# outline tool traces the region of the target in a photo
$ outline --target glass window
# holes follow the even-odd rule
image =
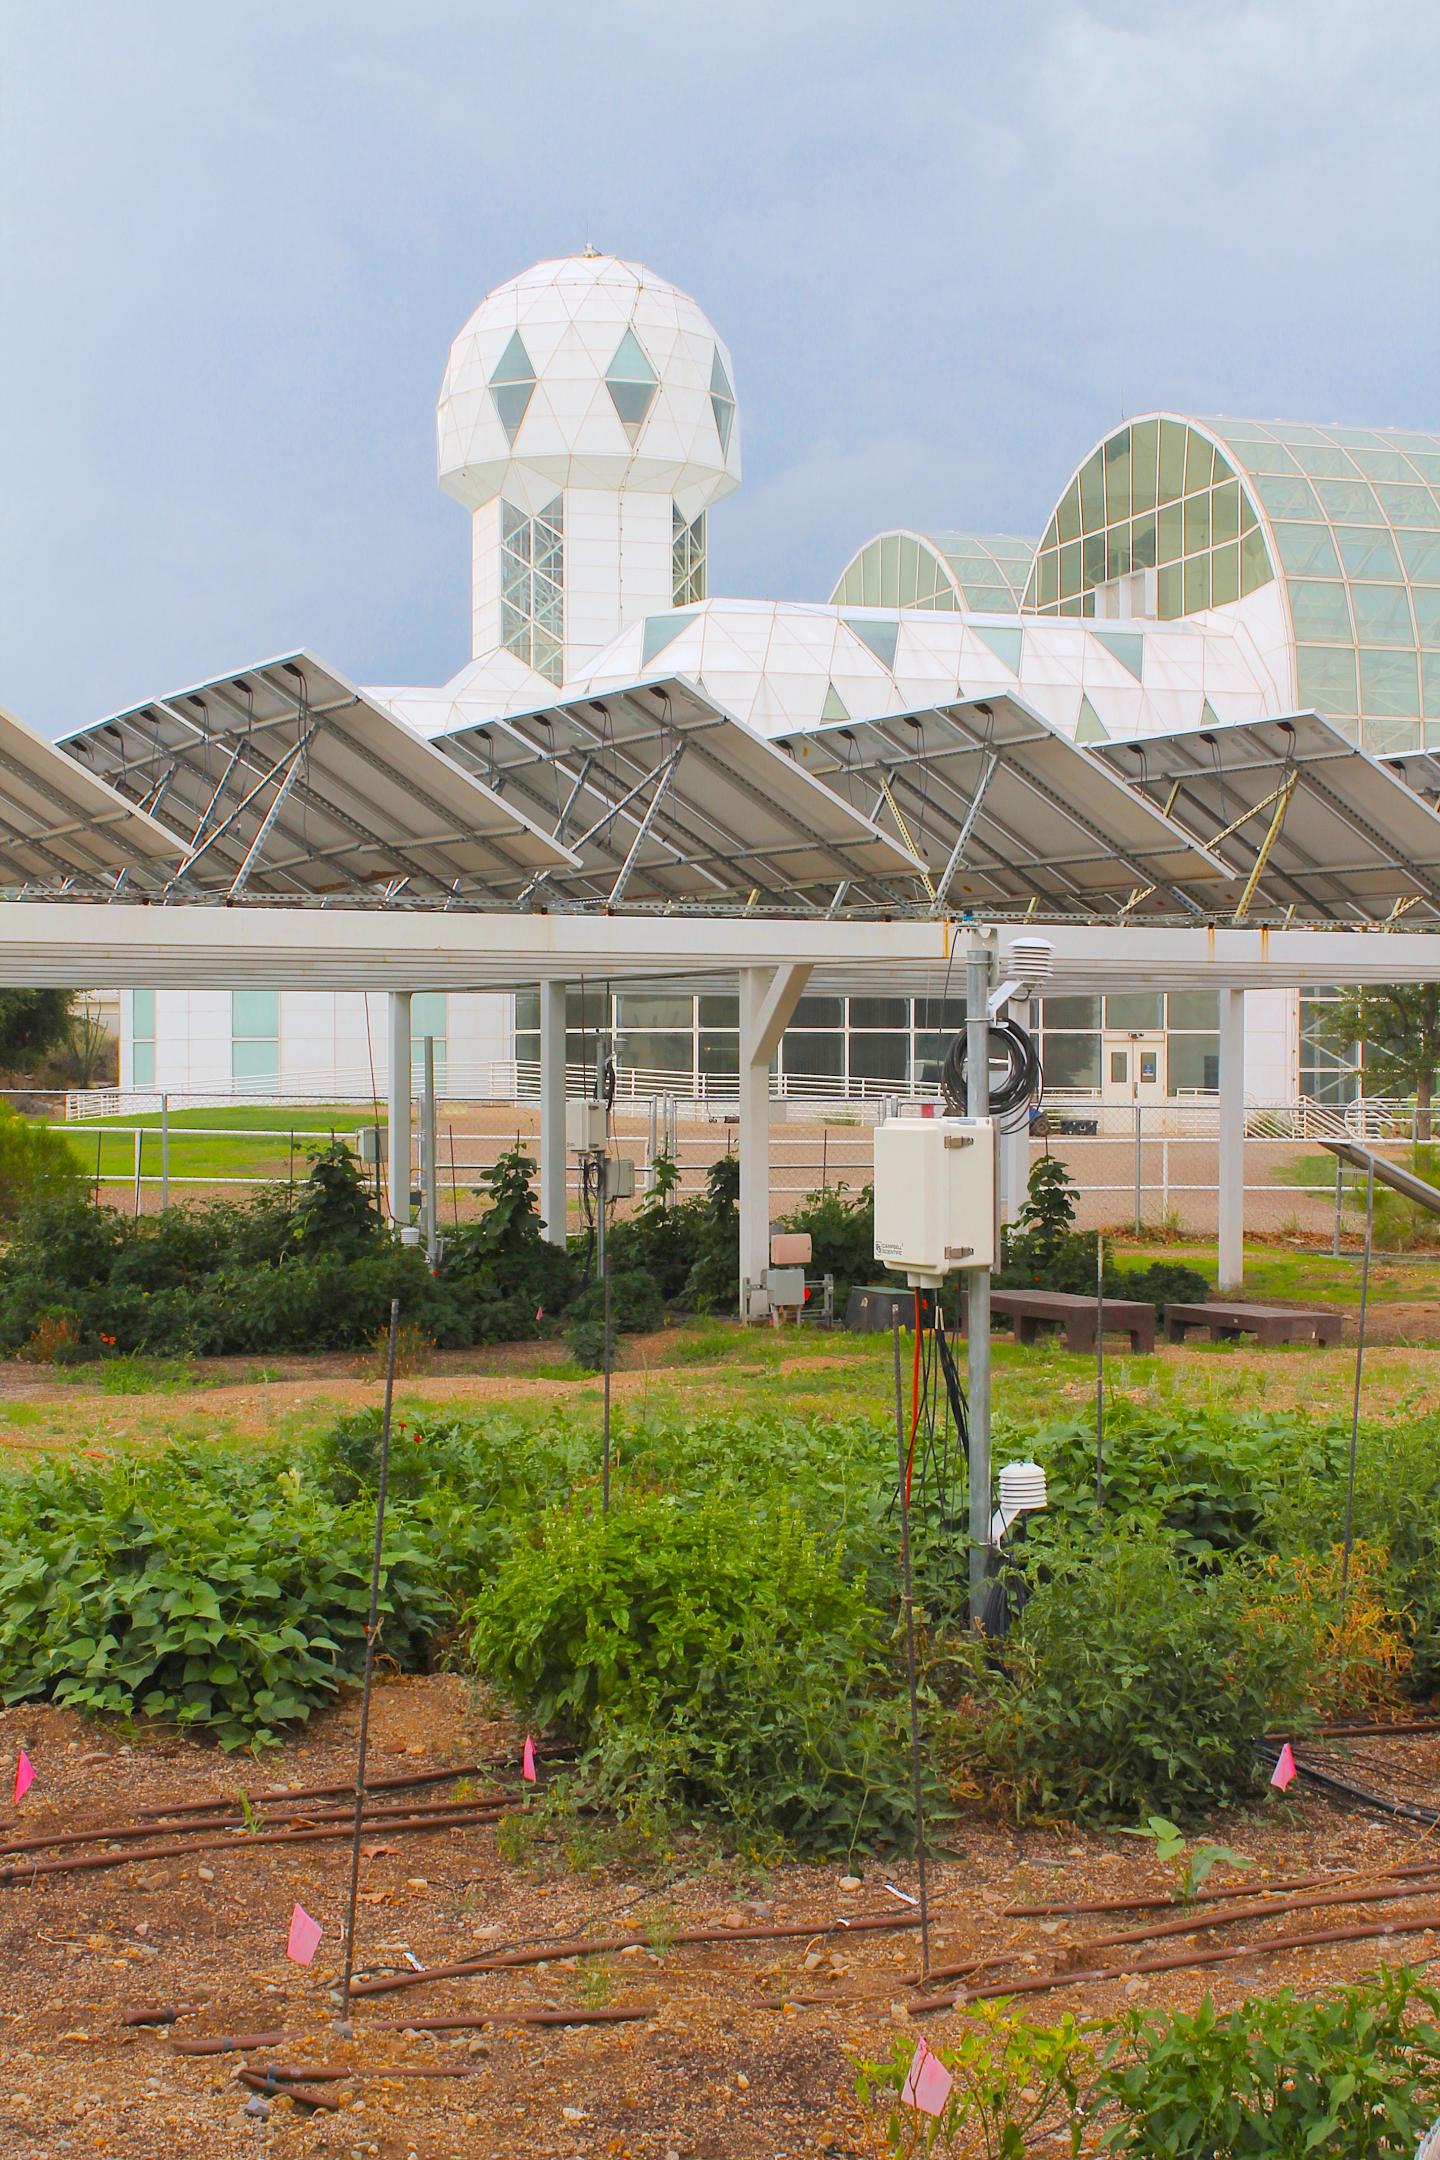
[[[1408,481],[1413,477],[1412,470],[1401,453],[1387,449],[1351,448],[1351,455],[1358,468],[1370,478],[1399,482]]]
[[[1184,552],[1184,513],[1182,503],[1170,502],[1162,505],[1157,514],[1157,555],[1161,563],[1178,560]]]
[[[1149,1030],[1163,1026],[1163,993],[1128,993],[1107,996],[1105,1008],[1105,1023],[1107,1027],[1131,1030]]]
[[[1273,517],[1319,520],[1322,514],[1314,492],[1306,481],[1298,477],[1265,476],[1258,480],[1257,489],[1262,504]]]
[[[437,1088],[443,1087],[445,1081],[448,1019],[448,996],[444,992],[414,993],[411,1006],[412,1060],[417,1081],[424,1079],[424,1041],[428,1036],[434,1043],[434,1065]]]
[[[627,1029],[663,1029],[690,1028],[693,1017],[692,998],[687,995],[643,995],[625,994],[617,998],[617,1019],[620,1026]]]
[[[1210,541],[1210,498],[1208,494],[1186,497],[1184,505],[1184,525],[1185,553],[1189,555],[1208,548]]]
[[[1041,1004],[1041,1025],[1046,1030],[1094,1029],[1099,1027],[1101,1015],[1100,1000],[1097,996],[1061,996],[1044,998]]]
[[[1418,718],[1420,714],[1419,686],[1415,652],[1390,652],[1362,649],[1360,655],[1360,687],[1361,709],[1366,715],[1379,714]]]
[[[1164,565],[1159,569],[1157,579],[1157,609],[1160,619],[1167,620],[1180,616],[1184,610],[1183,568],[1179,563]]]
[[[1086,534],[1103,531],[1105,515],[1103,461],[1098,454],[1089,459],[1079,474],[1079,482],[1082,529]]]
[[[1239,539],[1240,493],[1238,482],[1230,481],[1216,488],[1212,496],[1212,535],[1216,544]]]
[[[1104,446],[1104,457],[1107,523],[1112,524],[1120,520],[1128,521],[1131,511],[1130,482],[1130,432],[1126,429],[1110,438]]]
[[[1358,711],[1355,654],[1351,649],[1300,644],[1297,648],[1300,704],[1308,708],[1312,707],[1326,715],[1354,716]]]
[[[1100,1086],[1101,1044],[1099,1034],[1049,1034],[1044,1035],[1042,1059],[1046,1087],[1057,1089],[1092,1089]]]
[[[917,1027],[957,1030],[965,1025],[966,1011],[964,999],[946,999],[936,996],[922,996],[914,999],[914,1022]]]
[[[906,1085],[909,1077],[909,1033],[851,1035],[849,1046],[849,1073],[852,1080],[886,1081]]]
[[[573,1029],[609,1028],[611,1022],[611,1000],[605,991],[568,989],[566,1000],[567,1026]]]
[[[515,994],[514,1024],[517,1030],[539,1030],[539,992],[522,991]]]
[[[1211,991],[1190,991],[1169,993],[1167,1013],[1169,1027],[1173,1030],[1214,1030],[1218,1028],[1218,993]]]
[[[1405,486],[1382,483],[1377,483],[1375,491],[1388,518],[1395,526],[1426,526],[1434,523],[1434,507],[1429,493],[1422,485]]]
[[[1411,595],[1421,642],[1428,646],[1440,645],[1440,588],[1418,587],[1412,587]]]
[[[1317,490],[1320,500],[1330,517],[1340,521],[1349,520],[1364,523],[1383,523],[1379,506],[1371,489],[1365,482],[1353,480],[1320,481]]]
[[[890,997],[860,997],[852,996],[849,1001],[849,1023],[852,1028],[872,1029],[877,1028],[908,1028],[910,1020],[909,1005],[907,999]]]
[[[132,1042],[131,1055],[132,1085],[140,1088],[154,1086],[156,1070],[156,1046],[153,1040],[136,1039]]]
[[[1157,519],[1153,511],[1135,518],[1132,528],[1132,567],[1137,570],[1155,567],[1157,559]]]
[[[153,1040],[156,1032],[156,992],[152,989],[136,989],[131,992],[131,1007],[132,1037]]]
[[[1288,590],[1296,638],[1350,639],[1353,634],[1346,585],[1337,581],[1296,580],[1289,583]]]
[[[1336,536],[1345,570],[1354,578],[1399,578],[1401,571],[1394,544],[1387,532],[1358,527],[1341,526],[1336,528]]]
[[[517,1032],[514,1039],[514,1056],[519,1063],[538,1063],[540,1059],[540,1038],[538,1033]]]
[[[1125,1049],[1112,1049],[1109,1054],[1109,1076],[1111,1083],[1124,1083],[1128,1080],[1129,1064],[1129,1051]]]
[[[668,1033],[626,1030],[618,1037],[617,1062],[631,1072],[654,1072],[673,1077],[691,1077],[693,1062],[693,1037],[688,1033]]]
[[[1353,477],[1354,469],[1344,451],[1337,447],[1323,445],[1301,444],[1297,442],[1292,449],[1297,461],[1308,474],[1330,477]]]
[[[239,1038],[273,1038],[278,1035],[279,1023],[278,991],[233,991],[232,996],[232,1036]]]
[[[1407,589],[1402,585],[1357,585],[1351,592],[1358,641],[1364,643],[1413,645],[1413,629]]]
[[[1399,545],[1406,569],[1411,578],[1423,582],[1440,582],[1440,533],[1404,533],[1399,538]]]
[[[1440,720],[1440,651],[1423,653],[1421,659],[1424,713],[1427,718]],[[1431,739],[1429,747],[1438,747]],[[1433,729],[1430,734],[1433,738]]]
[[[1214,448],[1208,440],[1193,431],[1187,431],[1185,486],[1188,494],[1199,488],[1208,489],[1213,476]]]
[[[794,1028],[840,1028],[843,1024],[843,1002],[839,997],[803,997],[798,1001],[792,1023]]]
[[[1132,509],[1137,512],[1153,507],[1157,500],[1159,425],[1154,419],[1137,423],[1131,430],[1131,479]]]
[[[840,1033],[798,1033],[791,1031],[784,1035],[782,1049],[783,1069],[787,1075],[823,1078],[837,1078],[842,1077],[844,1040]]]
[[[534,392],[536,381],[532,364],[518,328],[511,336],[495,370],[489,379],[491,398],[512,448]]]
[[[699,1022],[702,1027],[732,1029],[738,1027],[739,1005],[738,997],[701,994],[699,1000]]]
[[[1218,1034],[1173,1035],[1168,1042],[1168,1066],[1169,1088],[1172,1093],[1217,1092],[1219,1085],[1219,1047]]]
[[[1163,502],[1182,495],[1185,487],[1185,447],[1188,430],[1179,422],[1163,420],[1160,428],[1159,499]]]
[[[734,1032],[702,1032],[699,1037],[699,1071],[704,1076],[737,1075],[739,1067],[738,1038]]]
[[[1339,576],[1340,564],[1328,531],[1320,527],[1283,523],[1275,525],[1274,532],[1284,569],[1297,576]]]
[[[1078,482],[1073,480],[1060,503],[1056,517],[1056,537],[1062,542],[1078,539],[1080,532],[1080,507]]]
[[[1242,595],[1246,595],[1270,581],[1272,571],[1263,533],[1257,527],[1242,531],[1241,550],[1241,583]],[[1242,527],[1248,506],[1242,503]]]
[[[234,1080],[274,1083],[278,1078],[278,1044],[272,1040],[242,1040],[237,1038],[232,1041],[232,1076]]]
[[[1187,558],[1184,567],[1185,613],[1195,613],[1210,606],[1210,557],[1206,554]]]
[[[710,384],[711,404],[723,455],[728,453],[735,409],[734,392],[718,349],[713,354]]]
[[[1239,560],[1239,542],[1214,549],[1211,558],[1211,605],[1218,606],[1236,600],[1239,596],[1240,565]]]
[[[531,518],[508,501],[501,504],[501,644],[526,664],[558,684],[563,672],[563,496],[557,495]]]

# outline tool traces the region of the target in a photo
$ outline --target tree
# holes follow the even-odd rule
[[[71,994],[66,990],[0,990],[0,1069],[12,1070],[28,1066],[69,1039]]]
[[[1415,1098],[1417,1138],[1429,1139],[1436,1075],[1440,1068],[1440,984],[1426,983],[1344,991],[1334,1003],[1323,1006],[1315,1028],[1318,1036],[1329,1047],[1348,1054],[1357,1043],[1363,1045],[1366,1083],[1376,1094]]]

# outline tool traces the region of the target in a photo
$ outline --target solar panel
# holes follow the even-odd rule
[[[1413,789],[1316,714],[1297,715],[1096,745],[1098,756],[1230,867],[1240,883],[1235,908],[1239,920],[1264,909],[1319,920],[1391,921],[1418,908],[1425,917],[1440,911],[1440,818]]]
[[[1165,910],[1195,913],[1214,902],[1198,897],[1222,871],[1188,836],[1017,699],[999,695],[869,720],[838,723],[777,738],[789,755],[855,808],[899,835],[926,863],[928,900],[934,909],[1038,903],[1057,912]]]
[[[571,866],[571,855],[475,779],[464,776],[430,744],[310,655],[301,651],[133,708],[71,735],[60,746],[77,765],[105,779],[127,800],[141,806],[183,841],[176,889],[242,894],[471,901],[512,896],[541,869]]]
[[[544,872],[534,889],[599,903],[706,901],[735,908],[762,898],[769,903],[836,906],[853,886],[862,894],[912,891],[920,866],[910,847],[846,804],[765,739],[732,718],[694,684],[676,677],[486,721],[434,738],[435,744],[579,857],[578,870]]]
[[[183,853],[172,834],[101,781],[81,772],[61,751],[0,708],[0,885],[23,889],[32,884],[90,894],[114,892],[122,880],[145,888],[164,881]]]

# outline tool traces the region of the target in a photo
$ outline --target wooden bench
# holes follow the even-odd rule
[[[1227,1301],[1215,1301],[1202,1304],[1167,1303],[1163,1312],[1167,1340],[1181,1343],[1190,1329],[1202,1329],[1212,1341],[1237,1339],[1243,1334],[1252,1334],[1262,1344],[1310,1341],[1318,1345],[1338,1343],[1341,1333],[1341,1314],[1332,1310],[1306,1310]]]
[[[1041,1290],[991,1289],[991,1315],[1011,1318],[1017,1340],[1025,1345],[1034,1341],[1039,1327],[1063,1327],[1067,1349],[1076,1352],[1094,1351],[1096,1339],[1097,1303],[1093,1297]],[[1156,1310],[1151,1302],[1106,1298],[1100,1311],[1104,1332],[1129,1335],[1133,1351],[1140,1353],[1154,1351],[1156,1339]]]

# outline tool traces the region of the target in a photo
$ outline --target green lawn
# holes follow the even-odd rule
[[[332,1132],[351,1140],[360,1126],[375,1122],[370,1105],[287,1106],[256,1104],[172,1111],[169,1117],[169,1163],[171,1178],[203,1181],[229,1178],[284,1179],[291,1169],[291,1134],[296,1177],[305,1175],[309,1149],[327,1143]],[[159,1176],[161,1164],[160,1113],[57,1123],[86,1175],[95,1176],[98,1163],[101,1180],[122,1183],[134,1178],[134,1127],[143,1130],[142,1175]]]
[[[1358,1250],[1337,1260],[1326,1252],[1287,1249],[1248,1240],[1244,1249],[1244,1296],[1255,1302],[1358,1304],[1361,1273]],[[1371,1300],[1415,1301],[1440,1296],[1440,1262],[1406,1254],[1398,1258],[1378,1257],[1372,1261],[1370,1292]],[[1218,1252],[1214,1242],[1163,1244],[1118,1243],[1115,1248],[1118,1259],[1142,1265],[1160,1256],[1195,1268],[1214,1286],[1218,1275]]]

